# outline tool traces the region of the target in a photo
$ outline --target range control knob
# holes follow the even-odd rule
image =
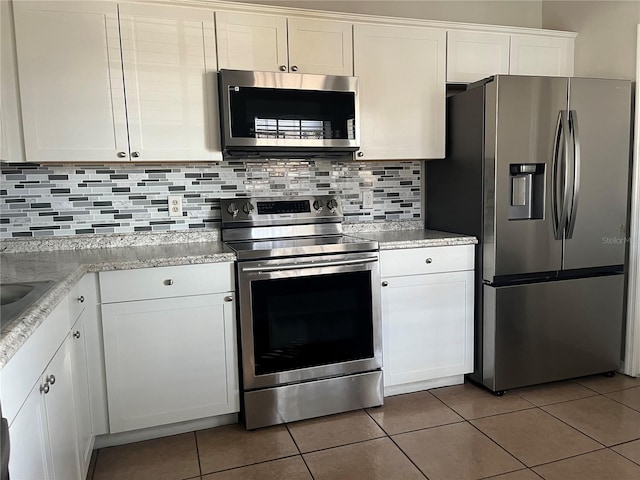
[[[236,204],[232,202],[232,203],[229,204],[227,208],[227,212],[234,217],[237,216],[239,210]]]
[[[313,203],[313,207],[316,211],[317,212],[321,212],[323,208],[324,205],[322,201],[320,200],[315,200]]]
[[[331,199],[327,202],[327,206],[331,213],[334,213],[338,206],[338,203],[336,199]]]
[[[252,214],[254,210],[254,206],[249,202],[246,202],[243,206],[243,210],[247,215],[251,215]]]

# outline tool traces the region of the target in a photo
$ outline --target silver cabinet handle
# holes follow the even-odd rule
[[[171,279],[167,279],[163,281],[164,285],[170,286],[174,284],[174,281]]]
[[[49,393],[50,389],[50,387],[48,383],[45,383],[40,386],[39,390],[41,394],[45,394]]]
[[[131,156],[134,158],[136,158],[140,157],[140,153],[136,151],[132,152]]]
[[[284,71],[283,72],[287,71],[287,67],[284,65],[282,65],[279,67],[280,71]]]
[[[294,65],[294,66],[291,67],[291,71],[296,72],[298,71],[298,67]]]
[[[426,264],[431,264],[433,262],[432,258],[427,258],[426,260]]]
[[[364,157],[364,152],[360,151],[357,152],[357,157]]]
[[[52,374],[46,377],[46,382],[50,384],[51,385],[55,384],[56,379],[54,375]]]
[[[82,336],[81,335],[80,331],[76,331],[73,333],[73,337],[77,339],[78,339]]]
[[[79,303],[84,303],[85,299],[85,297],[81,295],[81,296],[77,298],[79,299],[77,299]]]
[[[387,281],[383,281],[381,285],[383,286],[381,287],[386,287],[388,286],[388,282]]]
[[[125,158],[127,156],[126,152],[120,151],[121,152],[117,152],[117,157],[120,158]]]
[[[225,296],[224,299],[225,302],[231,302],[233,301],[233,297],[231,296]]]

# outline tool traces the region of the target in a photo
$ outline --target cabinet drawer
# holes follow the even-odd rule
[[[70,291],[67,297],[69,304],[69,313],[72,326],[88,304],[95,306],[97,298],[96,287],[96,273],[87,273]]]
[[[101,302],[105,303],[184,296],[226,292],[233,290],[233,262],[223,262],[220,263],[162,267],[102,272],[99,275]]]
[[[380,251],[380,259],[381,277],[412,275],[469,270],[474,270],[474,245],[457,245],[455,246],[428,247]]]

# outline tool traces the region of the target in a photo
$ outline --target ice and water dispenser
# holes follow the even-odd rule
[[[524,163],[522,164],[510,164],[509,172],[510,178],[510,189],[511,191],[509,213],[509,220],[521,220],[542,219],[544,212],[544,176],[545,163]]]

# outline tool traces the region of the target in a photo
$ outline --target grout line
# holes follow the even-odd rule
[[[198,467],[200,476],[202,476],[203,475],[199,449],[198,438],[196,431],[193,431],[193,433],[195,441],[196,451],[198,463]]]
[[[468,424],[482,435],[487,438],[499,448],[505,452],[519,463],[526,468],[530,467],[508,450],[487,434],[480,429],[470,421],[467,421]],[[512,411],[507,413],[513,413]],[[508,473],[507,471],[502,473]],[[486,416],[482,418],[487,418]]]

